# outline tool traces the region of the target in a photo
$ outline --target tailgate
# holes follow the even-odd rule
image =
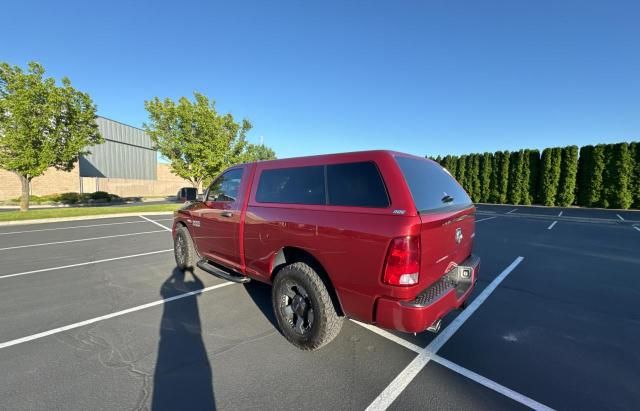
[[[426,285],[433,283],[443,275],[455,264],[459,264],[471,255],[475,230],[475,207],[471,207],[456,212],[421,214],[421,266],[420,283]]]
[[[475,208],[469,196],[462,187],[445,168],[430,160],[406,155],[396,155],[396,161],[403,173],[421,220],[421,256],[420,285],[428,286],[444,275],[453,264],[458,264],[465,260],[471,253],[475,226]]]

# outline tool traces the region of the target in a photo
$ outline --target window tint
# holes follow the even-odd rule
[[[237,168],[226,172],[212,183],[209,189],[206,201],[226,201],[231,202],[236,200],[237,198],[242,176],[243,170],[242,168]]]
[[[471,199],[465,191],[450,174],[449,172],[435,162],[416,158],[397,156],[396,160],[403,174],[412,194],[414,202],[419,212],[426,212],[449,208],[462,208],[472,204]]]
[[[370,207],[386,207],[390,204],[385,187],[379,172],[375,164],[371,162],[360,162],[358,163],[352,163],[329,165],[327,167],[327,173],[329,197],[329,205],[355,206]]]
[[[325,205],[325,201],[324,166],[309,166],[307,167],[301,167],[264,170],[261,174],[256,195],[257,202],[274,203],[319,204]]]

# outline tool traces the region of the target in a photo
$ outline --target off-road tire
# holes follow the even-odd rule
[[[181,270],[193,270],[198,259],[198,256],[188,229],[184,226],[177,227],[174,243],[174,255],[177,267]]]
[[[279,271],[273,283],[272,294],[272,302],[274,313],[281,331],[287,340],[300,349],[310,351],[317,350],[332,341],[340,332],[344,318],[337,313],[326,285],[314,269],[304,262],[297,262],[286,266]],[[285,313],[284,309],[289,299],[284,293],[293,283],[302,287],[307,295],[313,314],[313,320],[306,333],[302,335],[297,332]]]

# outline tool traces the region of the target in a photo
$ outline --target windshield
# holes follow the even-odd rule
[[[414,202],[418,211],[422,213],[444,209],[453,209],[464,208],[472,204],[470,197],[446,169],[434,162],[430,160],[411,157],[396,156],[396,160],[403,174],[411,192]]]

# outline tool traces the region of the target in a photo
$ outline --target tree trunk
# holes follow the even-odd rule
[[[191,182],[194,188],[196,188],[200,193],[202,190],[202,180],[200,179],[193,179],[195,180],[191,180]]]
[[[27,177],[20,175],[19,176],[21,182],[22,192],[20,204],[20,211],[26,212],[29,208],[29,196],[30,192],[29,188],[30,184],[30,180]]]

